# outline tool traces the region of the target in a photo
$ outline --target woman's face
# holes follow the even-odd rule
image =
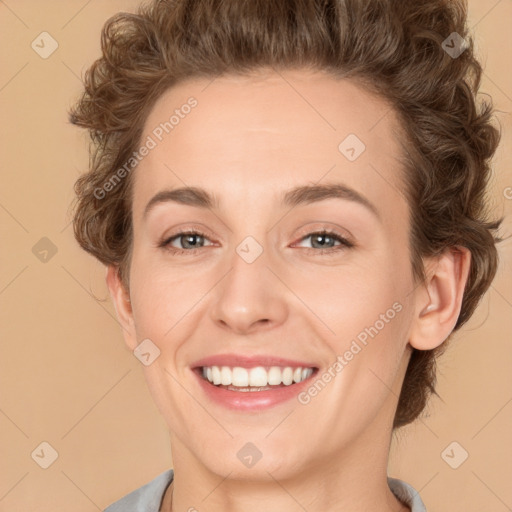
[[[400,176],[399,147],[392,134],[397,122],[389,106],[349,81],[337,81],[325,74],[297,70],[245,78],[225,76],[214,80],[194,80],[174,86],[159,99],[146,121],[137,170],[133,170],[133,250],[130,272],[130,293],[134,328],[124,335],[131,350],[144,340],[145,373],[151,393],[170,428],[174,459],[236,478],[253,478],[270,473],[278,479],[344,457],[387,442],[409,354],[407,342],[412,316],[413,282],[408,245],[409,217]]]

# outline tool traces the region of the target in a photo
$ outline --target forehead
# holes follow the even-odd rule
[[[152,139],[154,146],[140,162],[134,176],[134,212],[142,209],[151,196],[164,188],[199,186],[210,190],[218,197],[228,196],[232,202],[275,197],[279,190],[306,183],[329,181],[338,181],[377,199],[384,191],[395,203],[400,197],[400,166],[398,160],[401,150],[396,140],[400,130],[393,109],[383,100],[367,92],[352,81],[335,79],[325,73],[300,70],[270,71],[249,77],[228,75],[212,79],[196,79],[180,83],[166,91],[154,105],[145,123],[142,142]]]

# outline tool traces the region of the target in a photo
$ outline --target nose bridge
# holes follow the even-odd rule
[[[261,228],[259,236],[247,235],[235,246],[229,261],[230,270],[219,285],[219,289],[212,310],[213,320],[240,333],[247,332],[259,326],[274,326],[284,321],[287,310],[285,300],[284,291],[273,274],[267,267],[271,265],[270,257],[271,251],[265,248],[266,240],[262,240],[266,232]]]

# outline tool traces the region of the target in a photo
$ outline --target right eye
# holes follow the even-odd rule
[[[208,239],[205,234],[198,231],[184,231],[173,234],[171,237],[168,237],[158,246],[170,251],[172,254],[193,253],[205,246],[204,243],[197,242],[198,239]],[[175,247],[172,243],[177,240],[183,248]]]

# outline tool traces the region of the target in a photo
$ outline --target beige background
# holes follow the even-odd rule
[[[96,511],[172,466],[166,427],[147,390],[139,362],[125,347],[104,282],[104,267],[80,250],[73,237],[68,209],[73,197],[73,182],[87,166],[87,133],[68,124],[66,112],[81,90],[80,76],[99,54],[100,30],[105,19],[119,10],[134,10],[138,0],[46,0],[0,0],[1,59],[0,84],[0,135],[1,151],[0,210],[1,236],[0,297],[2,356],[0,360],[0,511]],[[427,417],[400,432],[394,442],[389,474],[405,479],[419,490],[430,512],[504,512],[512,509],[512,376],[511,325],[512,311],[512,239],[500,246],[501,266],[498,275],[471,322],[461,331],[440,365],[440,399],[432,400]],[[496,176],[491,186],[496,215],[507,215],[504,232],[511,233],[512,187],[511,161],[512,53],[512,0],[471,0],[470,23],[476,32],[476,42],[486,67],[482,90],[492,95],[503,131],[503,143],[495,159]],[[45,30],[58,42],[58,48],[47,60],[40,57],[30,45]],[[57,460],[45,470],[36,463],[44,440],[58,452]],[[460,444],[444,458],[453,463],[460,460],[463,448],[470,456],[458,469],[452,469],[441,456],[444,450],[454,441]],[[48,248],[48,241],[38,242],[46,236],[58,251],[42,262],[32,248]]]

